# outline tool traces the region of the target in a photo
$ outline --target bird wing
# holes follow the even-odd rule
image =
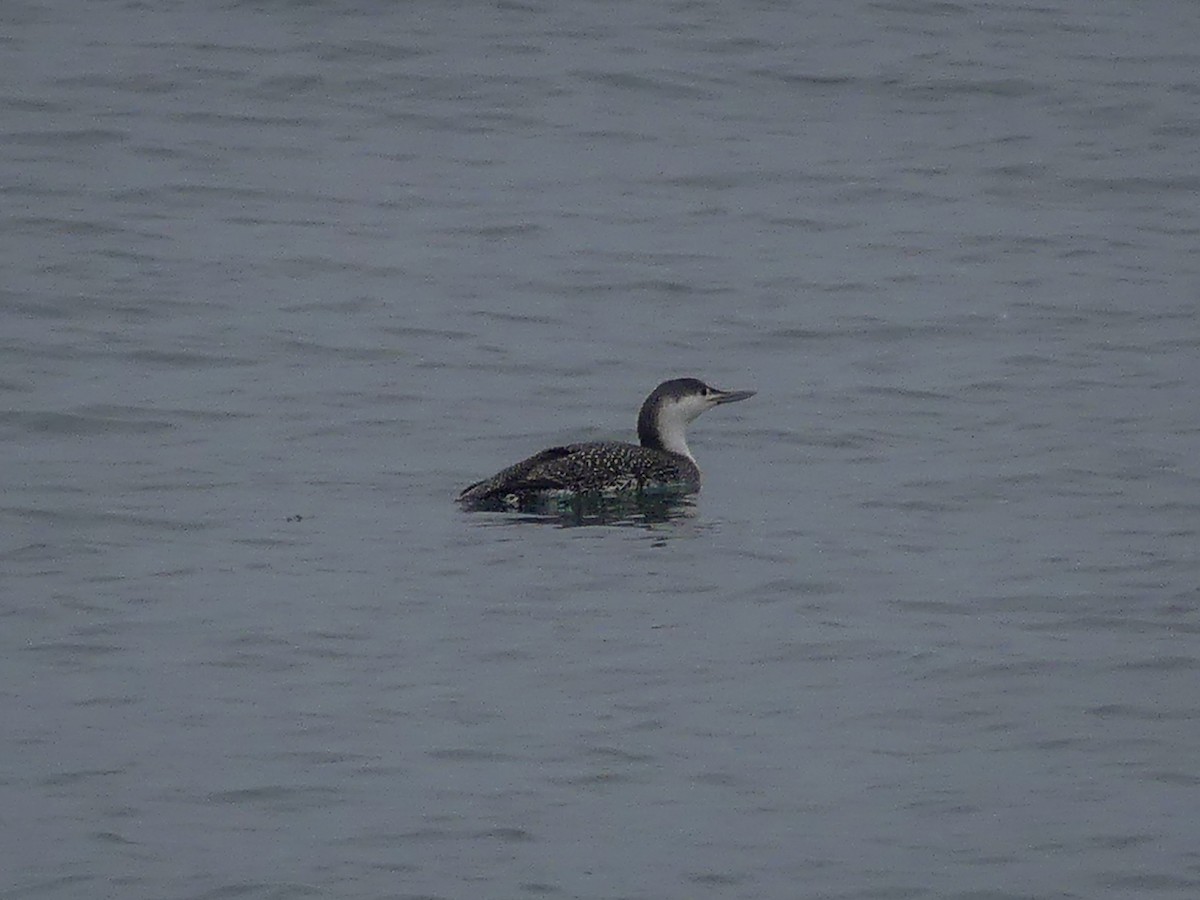
[[[540,489],[542,481],[546,479],[545,469],[548,465],[569,455],[576,450],[571,446],[559,446],[549,448],[512,465],[493,476],[468,486],[460,493],[460,500],[486,486],[490,488],[474,499],[485,499],[519,490]],[[552,488],[559,485],[555,484],[546,485]]]
[[[585,442],[554,448],[546,456],[538,458],[514,480],[506,485],[507,490],[518,493],[560,490],[582,492],[640,488],[643,482],[668,474],[662,467],[665,458],[671,471],[675,467],[662,455],[637,446],[611,442]]]

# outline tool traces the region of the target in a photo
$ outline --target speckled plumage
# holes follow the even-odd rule
[[[700,473],[686,442],[686,425],[708,408],[752,396],[750,391],[720,391],[693,377],[664,381],[647,397],[638,414],[639,445],[617,442],[587,442],[553,447],[520,461],[489,478],[468,486],[459,496],[459,501],[476,508],[519,505],[536,498],[566,494],[583,495],[628,493],[645,491],[690,493],[700,489]]]
[[[466,503],[479,503],[514,495],[519,498],[532,494],[565,491],[580,493],[610,493],[661,488],[697,490],[700,484],[700,472],[693,461],[679,454],[620,442],[588,442],[550,448],[508,467],[494,476],[471,485],[460,494],[459,501]]]

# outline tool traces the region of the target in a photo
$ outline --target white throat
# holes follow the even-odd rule
[[[696,461],[688,446],[686,438],[686,426],[698,413],[693,413],[678,406],[667,406],[660,410],[657,419],[657,431],[663,447],[667,451],[681,455],[695,463]]]

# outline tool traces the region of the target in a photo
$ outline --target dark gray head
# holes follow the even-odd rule
[[[638,436],[642,446],[681,454],[694,461],[686,442],[686,426],[703,412],[717,405],[742,400],[754,395],[755,391],[725,391],[717,389],[695,378],[681,378],[665,381],[654,390],[642,405],[638,420]]]

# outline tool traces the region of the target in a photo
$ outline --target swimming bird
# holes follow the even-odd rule
[[[700,471],[686,441],[686,426],[702,413],[718,405],[742,400],[754,395],[754,391],[722,391],[694,378],[681,378],[664,381],[646,398],[639,412],[637,428],[640,445],[618,442],[585,442],[548,448],[464,489],[457,500],[469,506],[514,506],[545,498],[649,491],[688,493],[700,490]]]

